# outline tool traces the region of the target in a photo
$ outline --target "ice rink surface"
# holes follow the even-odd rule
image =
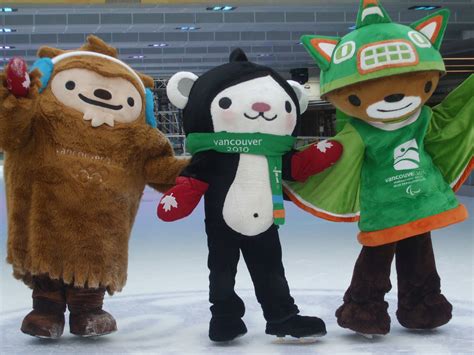
[[[292,293],[303,314],[321,316],[327,324],[328,334],[311,344],[283,342],[264,334],[265,322],[255,298],[250,278],[242,259],[237,278],[237,291],[245,301],[247,309],[244,319],[248,328],[248,334],[232,343],[219,345],[211,343],[207,337],[208,323],[210,317],[207,291],[208,281],[206,237],[204,231],[202,203],[188,219],[169,224],[156,220],[155,210],[159,197],[158,193],[146,189],[131,238],[128,283],[122,293],[106,298],[105,308],[117,318],[119,331],[112,335],[93,339],[81,339],[70,335],[66,325],[64,337],[56,341],[41,340],[24,335],[19,330],[22,319],[31,310],[31,290],[11,277],[11,267],[4,261],[6,256],[6,214],[4,184],[0,179],[0,354],[93,354],[98,353],[123,354],[130,353],[171,354],[335,354],[353,353],[364,354],[474,354],[474,295],[473,218],[463,223],[433,233],[433,241],[444,295],[455,305],[453,319],[448,325],[432,331],[408,331],[401,327],[396,321],[396,276],[393,268],[392,279],[393,288],[387,298],[390,304],[389,312],[392,318],[392,329],[389,335],[370,340],[338,327],[334,314],[350,281],[354,263],[361,248],[356,240],[357,226],[353,224],[338,224],[317,219],[287,203],[287,222],[280,230],[285,268]],[[459,197],[474,217],[474,198]]]

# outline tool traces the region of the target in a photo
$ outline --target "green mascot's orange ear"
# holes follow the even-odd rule
[[[301,41],[304,46],[310,54],[314,59],[319,67],[323,71],[328,69],[331,62],[331,58],[334,51],[336,47],[340,40],[340,38],[338,37],[319,36],[313,35],[305,35],[301,37]]]
[[[422,19],[411,24],[410,27],[425,35],[428,38],[435,48],[439,50],[446,28],[450,12],[448,9],[442,9]]]

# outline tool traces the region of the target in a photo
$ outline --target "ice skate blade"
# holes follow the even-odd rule
[[[112,330],[112,331],[104,333],[98,334],[93,333],[89,334],[85,334],[83,335],[71,333],[72,334],[79,337],[84,338],[100,338],[100,337],[108,335],[116,332],[118,330]]]
[[[365,333],[357,332],[355,333],[367,339],[371,340],[381,335],[375,334],[367,334]]]
[[[303,337],[295,337],[288,335],[276,335],[277,338],[274,342],[277,344],[311,344],[317,342],[319,338],[323,337],[326,333],[321,333]]]
[[[233,342],[244,336],[247,332],[240,334],[233,338],[228,340],[216,340],[210,339],[214,344],[223,345],[231,344]]]
[[[27,334],[29,335],[30,335],[36,338],[44,340],[50,340],[54,341],[59,339],[61,337],[59,336],[54,336],[56,337],[48,336],[35,335]],[[26,334],[28,333],[24,333]]]
[[[50,336],[40,335],[28,332],[27,332],[22,329],[22,333],[36,338],[38,339],[47,340],[54,340],[52,341],[59,339],[62,335],[62,331],[61,333],[57,333],[53,332]]]

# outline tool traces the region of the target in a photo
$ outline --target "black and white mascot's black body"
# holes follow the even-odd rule
[[[298,316],[299,310],[290,294],[284,271],[277,224],[284,224],[283,200],[281,194],[281,179],[302,181],[334,164],[342,153],[342,146],[336,142],[326,141],[313,145],[301,152],[293,151],[292,146],[300,113],[306,110],[308,101],[303,88],[296,82],[286,81],[272,69],[249,62],[242,50],[238,49],[231,54],[229,63],[212,69],[200,77],[188,72],[179,72],[170,79],[167,89],[168,98],[177,107],[183,109],[184,127],[187,138],[187,147],[194,153],[190,164],[177,179],[177,185],[163,196],[157,209],[159,218],[166,221],[177,220],[190,214],[204,194],[205,198],[205,220],[209,251],[208,266],[210,270],[210,297],[212,317],[208,336],[214,341],[228,341],[246,333],[246,326],[242,320],[245,310],[244,303],[234,290],[237,267],[241,251],[251,276],[257,297],[267,322],[266,333],[279,336],[307,337],[325,335],[325,323],[320,318]]]

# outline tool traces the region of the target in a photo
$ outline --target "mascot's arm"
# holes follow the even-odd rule
[[[337,141],[325,140],[318,143],[314,144],[299,152],[295,151],[286,154],[283,158],[283,179],[291,181],[295,181],[304,182],[311,176],[321,172],[328,168],[337,162],[341,156],[343,151],[343,146]]]
[[[207,182],[208,178],[209,166],[212,165],[209,156],[212,152],[202,152],[194,155],[189,164],[176,179],[176,185],[164,194],[157,207],[157,214],[160,219],[164,221],[169,222],[181,219],[191,214],[198,204],[200,200],[207,190],[209,185]]]
[[[431,156],[435,165],[439,168],[445,179],[452,187],[455,191],[459,188],[472,170],[474,163],[473,157],[474,151],[474,75],[470,75],[461,85],[454,90],[444,99],[442,103],[433,108],[433,113],[429,127],[424,141],[426,150]]]
[[[158,154],[146,162],[145,167],[145,175],[146,183],[155,189],[161,192],[166,191],[175,185],[175,180],[189,163],[189,159],[185,158],[176,157],[168,140],[163,134],[156,130],[151,130],[153,135],[158,135],[158,137],[150,137],[150,140],[160,142],[161,146],[158,150],[157,148]]]
[[[5,72],[0,74],[0,148],[3,148],[6,152],[18,149],[24,146],[32,135],[32,122],[36,112],[36,106],[38,95],[38,91],[41,84],[39,79],[40,75],[39,71],[35,71],[30,74],[31,83],[28,93],[26,97],[17,97],[10,92],[7,88]]]
[[[360,136],[351,124],[347,123],[339,134],[335,136],[332,140],[339,142],[344,148],[341,156],[337,163],[318,174],[309,177],[304,183],[285,181],[284,186],[285,192],[295,204],[304,210],[314,215],[328,220],[348,222],[357,221],[359,213],[359,197],[360,177],[362,165],[364,157],[365,147]]]

